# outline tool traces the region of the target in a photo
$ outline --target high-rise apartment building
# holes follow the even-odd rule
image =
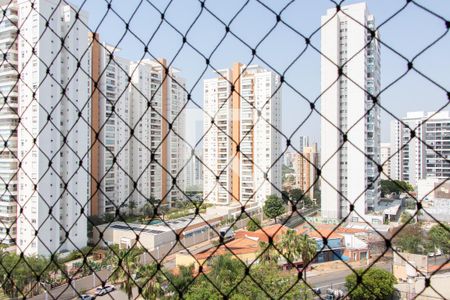
[[[380,143],[380,164],[381,162],[383,168],[383,172],[380,175],[380,179],[386,180],[391,178],[391,162],[390,158],[391,154],[391,144],[389,143]]]
[[[119,49],[100,42],[98,33],[94,36],[91,32],[89,39],[91,43],[91,60],[92,94],[90,106],[91,110],[92,139],[91,158],[92,156],[91,171],[92,177],[90,206],[92,215],[101,215],[105,213],[114,213],[117,208],[124,209],[131,192],[130,157],[130,145],[129,141],[130,135],[130,85],[128,81],[130,61],[118,56]]]
[[[319,167],[319,160],[318,162],[319,155],[318,150],[317,143],[315,143],[311,146],[307,146],[303,147],[303,151],[300,155],[298,152],[293,160],[293,167],[295,172],[296,182],[296,186],[303,191],[312,199],[314,198],[314,191],[318,185],[317,178],[317,170]]]
[[[378,42],[374,39],[378,34],[375,29],[374,18],[369,12],[365,3],[358,3],[340,7],[342,11],[336,12],[336,9],[329,9],[321,21],[322,26],[321,33],[321,86],[321,112],[323,116],[321,120],[321,188],[322,214],[323,218],[339,219],[348,215],[351,207],[362,216],[371,210],[379,198],[380,193],[377,166],[380,159],[380,117],[379,108],[373,104],[371,97],[377,95],[380,89],[380,51]],[[350,220],[356,221],[358,218],[355,213]]]
[[[185,191],[201,191],[203,188],[203,172],[202,155],[201,153],[194,156],[186,158],[187,163],[183,171],[184,176],[185,180]]]
[[[184,79],[179,76],[179,71],[174,68],[168,68],[165,60],[155,61],[147,59],[137,63],[133,62],[130,66],[131,79],[130,104],[130,118],[133,131],[130,154],[132,157],[130,165],[133,183],[136,182],[132,198],[137,207],[142,207],[151,197],[169,206],[176,200],[180,200],[184,198],[180,190],[184,187],[183,176],[179,176],[181,169],[184,165],[185,151],[186,146],[183,140],[185,127],[185,112],[183,108],[187,100],[187,96]]]
[[[2,62],[0,68],[0,100],[1,104],[0,115],[0,137],[1,141],[0,160],[0,243],[7,245],[13,245],[16,237],[17,192],[17,174],[18,170],[17,149],[17,128],[19,120],[18,107],[18,87],[17,82],[18,74],[18,46],[16,33],[18,24],[18,19],[17,6],[9,1],[1,0],[0,5],[4,14],[0,27],[0,54],[2,57]]]
[[[248,201],[255,201],[262,204],[268,195],[279,193],[275,187],[281,190],[281,163],[279,159],[281,152],[280,136],[274,128],[281,128],[281,101],[280,78],[273,72],[256,65],[245,66],[237,63],[230,69],[219,70],[216,78],[204,80],[204,107],[205,113],[204,124],[205,136],[203,146],[204,176],[203,191],[206,201],[220,205],[227,205],[237,201],[244,203]]]
[[[300,136],[299,141],[300,139],[300,149],[299,147],[300,152],[303,152],[303,150],[305,147],[309,147],[310,145],[310,143],[309,136]]]
[[[391,160],[391,175],[392,179],[409,181],[411,184],[416,185],[420,179],[431,177],[446,178],[450,176],[450,164],[448,160],[450,156],[450,115],[449,111],[442,111],[440,112],[408,112],[406,116],[399,121],[395,120],[391,122],[391,152],[393,156]]]
[[[30,255],[48,255],[57,251],[79,249],[87,244],[87,221],[85,215],[87,211],[89,170],[89,123],[89,111],[86,107],[89,100],[88,93],[89,83],[88,76],[81,70],[88,70],[88,58],[82,54],[87,52],[87,30],[80,20],[87,23],[87,16],[83,11],[79,12],[57,0],[42,0],[32,1],[18,0],[17,6],[20,34],[17,38],[20,79],[18,83],[18,112],[21,117],[18,129],[18,158],[21,164],[17,177],[19,186],[16,242],[18,251]]]
[[[185,115],[183,107],[187,100],[184,79],[180,77],[177,69],[169,68],[166,75],[166,60],[156,61],[146,59],[139,62],[132,62],[119,56],[119,49],[100,42],[99,35],[91,33],[91,65],[92,89],[91,112],[92,138],[91,191],[91,215],[114,213],[118,207],[121,211],[140,210],[149,199],[162,200],[165,205],[171,205],[173,201],[184,197],[180,190],[184,187],[184,178],[178,174],[184,165],[185,147],[183,139],[185,135]]]

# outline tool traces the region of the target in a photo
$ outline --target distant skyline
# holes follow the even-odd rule
[[[258,46],[257,52],[268,65],[257,58],[252,59],[252,51],[229,33],[210,61],[214,68],[221,69],[237,61],[269,67],[282,73],[305,48],[305,40],[280,22],[266,40]],[[410,3],[407,8],[380,28],[381,40],[401,54],[410,59],[446,32],[445,22]],[[381,102],[385,108],[400,118],[408,111],[433,111],[448,103],[446,92],[440,89],[412,70],[405,77],[382,93]],[[253,48],[276,23],[276,16],[256,1],[249,1],[247,5],[231,24],[230,29]],[[148,42],[161,20],[160,14],[145,1],[137,12],[128,27],[136,36],[128,33],[118,45],[121,50],[119,56],[138,61],[144,53],[144,47],[136,37]],[[320,92],[320,55],[309,46],[305,53],[285,74],[285,80],[311,101],[317,98]],[[206,68],[205,59],[186,44],[173,63],[187,80],[187,89],[192,91],[192,99],[202,106],[203,100],[203,79],[214,77],[212,67]],[[450,35],[446,34],[442,39],[414,61],[414,66],[448,91],[450,87],[450,79],[448,75],[450,60],[443,60],[450,52]],[[331,1],[297,2],[291,4],[281,15],[282,20],[297,30],[308,36],[320,26],[320,16],[335,5]],[[89,26],[91,30],[97,28],[102,40],[115,46],[125,32],[125,24],[111,11],[98,28],[99,23],[107,9],[107,2],[87,0],[83,7],[89,14]],[[208,57],[225,34],[225,26],[206,11],[204,11],[187,36],[187,41]],[[283,89],[283,113],[282,130],[287,136],[291,135],[310,112],[309,103],[284,84]],[[149,51],[156,57],[165,57],[170,64],[182,44],[182,37],[164,21],[149,46]],[[201,10],[200,2],[196,0],[173,1],[164,16],[169,22],[184,34]],[[383,89],[408,69],[406,62],[382,44],[381,49],[381,85]],[[378,25],[382,24],[404,5],[406,1],[368,0],[368,7],[375,17]],[[206,1],[205,6],[227,24],[247,1]],[[314,112],[292,139],[294,146],[299,147],[299,135],[311,135],[311,142],[319,142],[320,116]],[[202,111],[190,111],[187,115],[187,128],[186,133],[191,145],[196,143],[201,132],[196,124],[202,124]],[[450,7],[447,0],[424,1],[416,1],[446,19],[450,19]],[[112,1],[112,7],[123,19],[128,20],[140,1],[128,0],[126,2]],[[382,110],[382,141],[389,141],[389,125],[391,117]],[[277,13],[290,1],[261,1],[270,7]],[[320,50],[320,31],[311,38],[311,43]],[[162,11],[169,1],[158,1],[154,3]],[[80,5],[83,0],[72,0],[73,4]],[[345,1],[345,5],[362,1]],[[195,108],[191,103],[189,109]]]

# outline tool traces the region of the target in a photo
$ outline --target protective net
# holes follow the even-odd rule
[[[1,0],[0,37],[0,140],[0,273],[1,297],[7,299],[179,299],[449,299],[450,239],[450,130],[448,66],[450,13],[448,3],[412,0],[359,3],[352,1],[228,1],[72,0]],[[389,145],[379,142],[390,137]]]

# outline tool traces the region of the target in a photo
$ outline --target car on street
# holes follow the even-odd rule
[[[109,293],[115,290],[115,287],[112,285],[106,285],[103,287],[101,286],[96,288],[95,290],[95,294],[99,296],[101,296]]]
[[[81,294],[79,299],[84,300],[91,300],[95,299],[95,297],[90,295],[85,294]]]

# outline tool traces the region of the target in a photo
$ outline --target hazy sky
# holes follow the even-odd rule
[[[161,20],[160,13],[145,0],[112,0],[112,8],[127,22],[141,1],[143,5],[137,10],[129,27],[133,34],[126,31],[124,22],[111,10],[99,26],[100,21],[107,11],[107,0],[87,0],[83,7],[89,14],[89,26],[99,32],[103,41],[121,48],[120,56],[134,60],[142,59],[144,47],[138,38],[147,43],[153,35],[148,50],[156,57],[164,57],[182,72],[187,81],[187,88],[192,91],[193,100],[202,105],[202,80],[196,82],[200,78],[214,77],[212,68],[206,68],[205,60],[197,51],[208,57],[225,35],[225,27],[205,9],[187,35],[187,40],[196,50],[185,44],[178,56],[173,60],[182,45],[182,36],[164,21],[156,32]],[[380,34],[383,42],[410,59],[447,31],[445,22],[411,3],[407,8],[380,28]],[[248,3],[230,25],[230,29],[253,49],[276,23],[276,16],[255,0],[211,0],[206,2],[206,7],[225,23],[229,22],[244,4]],[[385,108],[401,118],[407,111],[425,110],[432,111],[448,103],[446,92],[440,89],[412,70],[402,79],[383,93],[381,100]],[[280,22],[271,33],[257,48],[257,54],[274,69],[282,73],[305,48],[304,39]],[[288,82],[310,100],[316,99],[320,92],[320,55],[309,46],[303,55],[286,73],[285,77]],[[308,37],[320,26],[320,18],[328,8],[334,7],[333,3],[327,0],[293,1],[281,15],[282,20]],[[450,87],[450,34],[446,34],[443,39],[414,61],[414,66],[448,91]],[[217,69],[229,67],[234,62],[239,61],[245,64],[250,62],[267,66],[257,58],[252,59],[251,49],[229,33],[211,58],[211,65]],[[283,86],[283,132],[289,137],[310,112],[309,103],[287,86]],[[174,0],[165,13],[165,18],[181,32],[185,33],[201,10],[200,2],[196,0]],[[382,89],[406,71],[406,62],[391,50],[382,46],[381,53],[382,65]],[[378,25],[384,22],[405,4],[406,0],[368,0],[368,6]],[[319,141],[320,120],[318,114],[314,113],[295,135],[294,142],[298,145],[298,135],[310,135],[313,141]],[[423,0],[416,1],[450,21],[450,0]],[[193,143],[199,135],[202,112],[189,109],[188,115],[187,130],[189,140]],[[389,123],[391,119],[386,113],[382,113],[382,141],[389,140]],[[262,1],[278,13],[289,1],[279,0]],[[169,1],[153,0],[154,6],[163,11]],[[315,46],[320,49],[320,31],[310,39]],[[80,5],[83,0],[73,0],[74,4]],[[345,5],[361,1],[345,1]]]

